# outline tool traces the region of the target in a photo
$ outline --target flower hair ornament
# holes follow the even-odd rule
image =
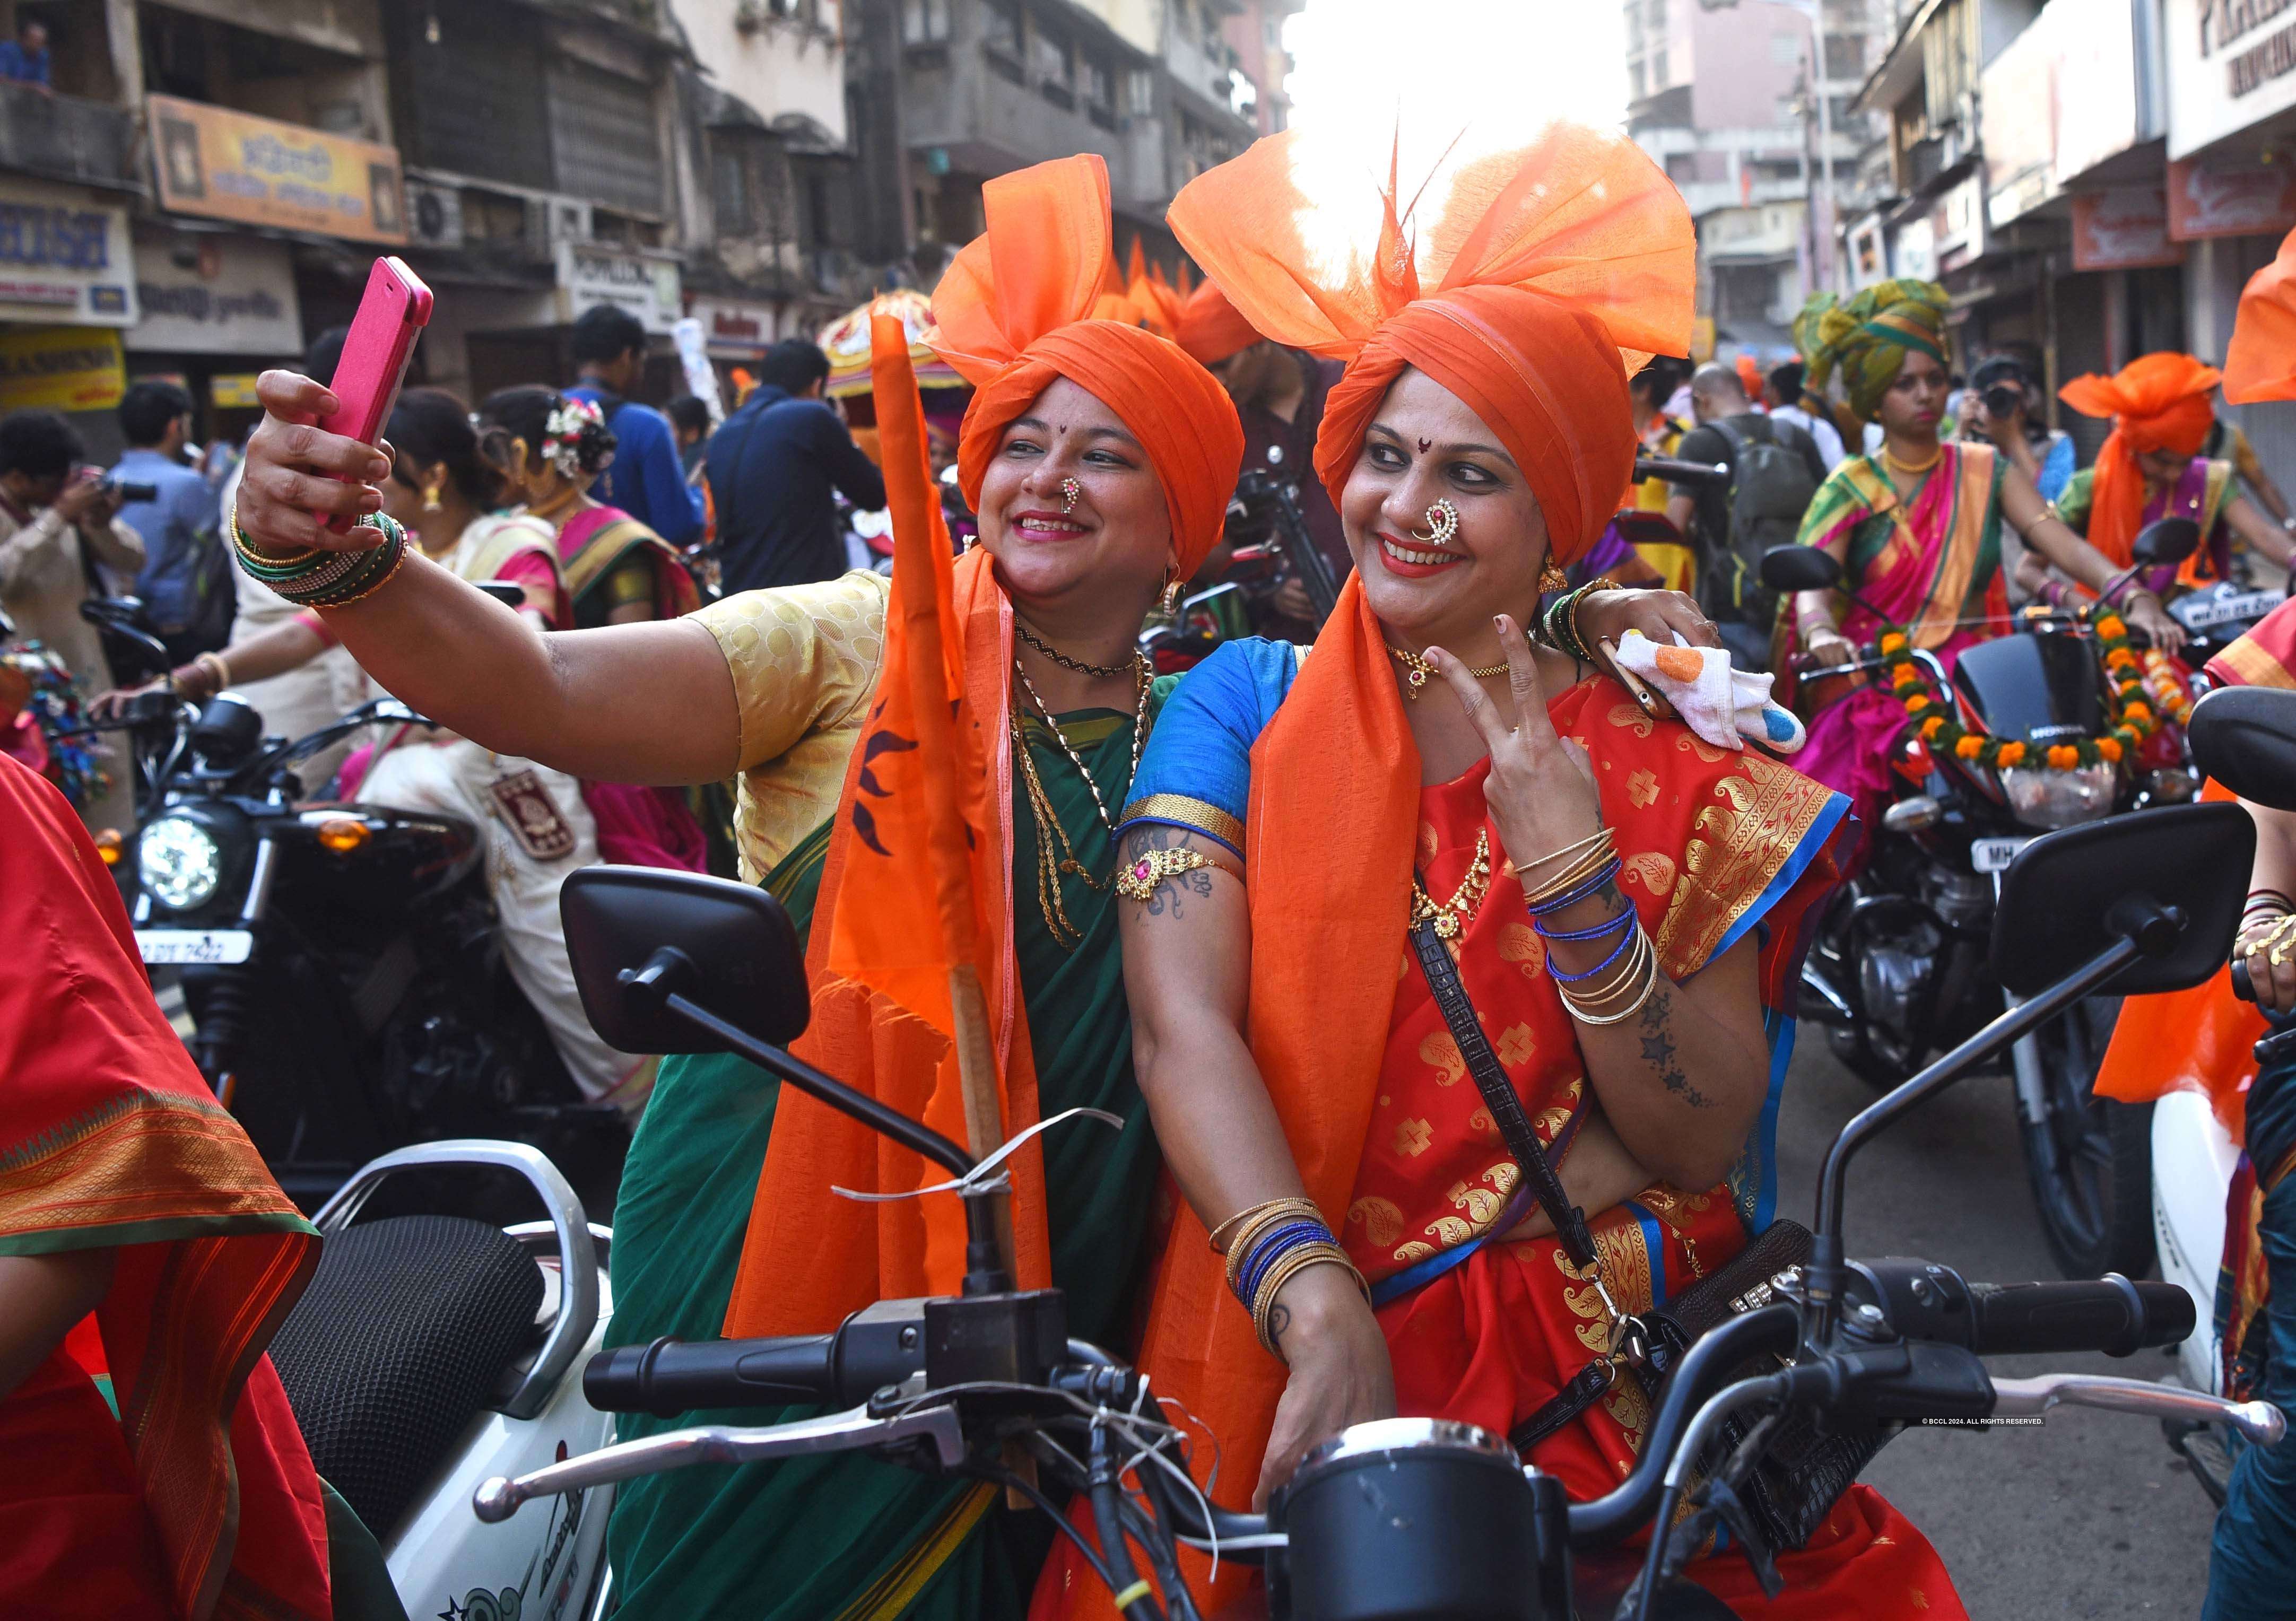
[[[604,419],[598,406],[588,400],[568,397],[548,414],[539,454],[570,481],[582,477],[582,446],[584,440],[605,430]]]

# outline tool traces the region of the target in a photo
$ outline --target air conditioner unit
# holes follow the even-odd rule
[[[548,240],[553,247],[561,242],[588,243],[594,240],[592,206],[588,201],[565,197],[553,197],[548,200]]]
[[[443,249],[458,249],[465,244],[461,192],[454,187],[430,184],[409,179],[405,183],[407,224],[411,241],[418,246]]]

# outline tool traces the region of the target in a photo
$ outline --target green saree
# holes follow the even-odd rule
[[[857,1455],[747,1466],[693,1468],[624,1485],[610,1519],[609,1547],[623,1621],[894,1621],[1021,1617],[1054,1529],[1037,1512],[1008,1512],[992,1486],[937,1479]],[[1024,808],[1012,828],[1018,963],[1046,1117],[1078,1105],[1111,1109],[1128,1121],[1120,1134],[1086,1121],[1061,1126],[1043,1138],[1054,1282],[1067,1292],[1071,1333],[1107,1345],[1128,1341],[1127,1313],[1158,1166],[1152,1131],[1134,1077],[1111,890],[1068,880],[1061,898],[1083,942],[1070,952],[1051,939],[1037,896],[1037,831]],[[612,1253],[615,1311],[609,1344],[719,1336],[773,1119],[778,1083],[737,1058],[714,1055],[666,1060],[623,1172]],[[1089,871],[1111,872],[1114,855],[1089,791],[1046,727],[1027,723],[1029,751],[1062,829]],[[1111,806],[1122,803],[1133,758],[1129,717],[1103,710],[1062,716],[1062,730]],[[827,823],[782,861],[764,884],[808,928],[827,845]],[[811,1411],[724,1410],[619,1420],[624,1439],[699,1423],[768,1424]]]

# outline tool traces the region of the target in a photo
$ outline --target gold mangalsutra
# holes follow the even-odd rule
[[[1406,695],[1414,701],[1431,677],[1437,674],[1436,667],[1422,654],[1389,644],[1387,651],[1406,670]],[[1479,679],[1510,674],[1510,666],[1503,661],[1490,666],[1467,667],[1468,674]]]
[[[1080,858],[1050,801],[1027,741],[1021,709],[1017,704],[1010,712],[1010,730],[1037,835],[1037,874],[1040,911],[1054,943],[1070,952],[1082,943],[1082,934],[1067,913],[1060,891],[1061,877],[1073,873],[1095,891],[1109,888],[1111,880],[1095,878]],[[1021,685],[1063,753],[1077,768],[1093,798],[1100,820],[1113,839],[1114,827],[1095,780],[1058,726],[1016,658],[1013,666]],[[1147,705],[1151,684],[1144,660],[1136,665],[1139,695],[1135,721],[1132,767],[1136,775],[1147,725]]]
[[[1918,476],[1925,474],[1936,467],[1944,456],[1944,446],[1940,444],[1928,462],[1917,464],[1902,461],[1893,454],[1885,440],[1881,451],[1882,460],[1890,471],[1910,476]]]
[[[1487,829],[1478,831],[1475,852],[1465,876],[1448,899],[1438,905],[1427,893],[1414,875],[1412,888],[1411,915],[1414,924],[1432,920],[1437,936],[1447,941],[1457,938],[1472,919],[1488,888],[1491,879],[1490,848]]]
[[[1411,539],[1435,548],[1444,547],[1457,536],[1460,520],[1456,508],[1446,498],[1439,498],[1427,507],[1423,517],[1431,532],[1423,536],[1414,531],[1411,531]]]

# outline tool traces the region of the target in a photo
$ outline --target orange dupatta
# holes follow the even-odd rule
[[[2090,374],[2071,381],[2060,389],[2059,398],[2084,414],[2112,417],[2115,424],[2097,458],[2087,540],[2118,569],[2131,565],[2133,542],[2143,520],[2145,479],[2136,456],[2166,448],[2189,459],[2198,454],[2216,417],[2210,397],[2222,375],[2187,354],[2164,352],[2143,356],[2110,378]],[[2196,578],[2194,553],[2178,573],[2187,583]]]

